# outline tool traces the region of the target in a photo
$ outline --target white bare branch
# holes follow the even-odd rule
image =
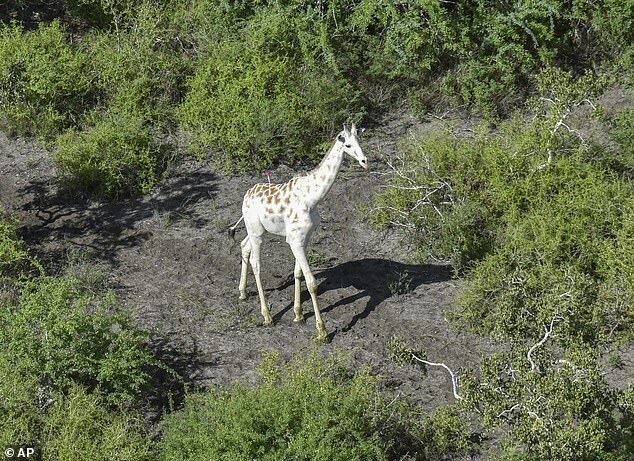
[[[537,348],[542,346],[548,339],[552,334],[555,321],[560,320],[560,318],[556,312],[552,317],[549,328],[545,326],[547,325],[543,325],[545,332],[543,338],[532,346],[527,353],[527,359],[531,365],[531,372],[533,372],[537,367],[535,363],[532,359],[532,354]]]
[[[509,414],[516,410],[521,408],[520,404],[516,404],[511,407],[511,408],[504,410],[497,415],[498,418],[505,417]]]
[[[415,360],[428,366],[437,366],[442,367],[447,370],[451,377],[453,392],[454,397],[458,400],[463,400],[463,398],[459,395],[457,390],[458,386],[458,378],[450,368],[446,364],[442,363],[431,362],[420,358],[413,353],[410,352],[411,355]]]

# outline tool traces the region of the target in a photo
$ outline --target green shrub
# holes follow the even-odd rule
[[[618,145],[617,162],[631,175],[634,170],[634,109],[625,109],[615,116],[612,121],[611,133],[612,137]]]
[[[97,395],[89,393],[80,386],[72,385],[65,395],[57,395],[47,410],[41,429],[41,447],[43,460],[59,460],[88,459],[98,461],[122,460],[129,461],[139,461],[155,459],[152,452],[152,441],[144,429],[142,420],[138,416],[121,411],[115,413],[108,410]]]
[[[158,169],[160,164],[158,148],[154,144],[152,132],[142,117],[129,116],[125,114],[112,114],[96,121],[94,126],[85,131],[69,130],[57,139],[53,157],[63,175],[73,189],[98,196],[115,197],[126,194],[141,194],[149,192],[156,182]]]
[[[88,22],[91,26],[101,28],[107,28],[112,27],[117,32],[133,17],[135,4],[142,3],[137,0],[67,0],[66,7],[71,14]]]
[[[74,280],[44,278],[25,282],[17,305],[6,305],[0,312],[0,340],[14,361],[31,374],[40,377],[43,386],[50,386],[56,390],[65,391],[77,383],[104,394],[108,402],[119,405],[132,403],[139,395],[148,380],[148,368],[154,361],[143,346],[143,335],[132,327],[130,320],[116,305],[112,295],[94,300],[82,291]]]
[[[545,126],[537,122],[524,125],[523,121],[517,120],[500,126],[498,135],[487,133],[487,126],[478,127],[474,138],[460,139],[447,132],[419,139],[404,148],[404,152],[392,162],[395,174],[383,193],[377,195],[370,219],[379,226],[394,225],[405,228],[418,246],[420,259],[431,257],[443,259],[452,258],[457,270],[462,270],[489,254],[498,242],[507,216],[514,216],[541,199],[532,183],[540,177],[531,173],[547,161],[546,149],[552,142]]]
[[[459,301],[462,319],[479,331],[487,331],[508,338],[536,337],[553,316],[561,317],[559,340],[563,342],[580,340],[594,342],[607,339],[608,334],[626,331],[632,316],[623,308],[615,318],[616,311],[607,307],[599,294],[605,278],[599,273],[601,261],[606,258],[605,247],[612,246],[615,233],[621,229],[625,205],[634,197],[632,187],[603,173],[580,158],[557,159],[538,174],[539,182],[531,181],[526,190],[531,190],[536,200],[526,212],[512,218],[500,238],[500,243],[490,255],[474,268]],[[617,262],[615,257],[604,263],[606,268]],[[624,299],[628,299],[631,293],[623,293]]]
[[[443,459],[463,459],[475,449],[474,443],[475,439],[470,423],[470,411],[465,409],[458,404],[451,404],[438,407],[432,411],[427,412],[403,400],[392,401],[390,407],[382,409],[378,416],[382,429],[383,438],[390,441],[389,459],[409,459],[423,461],[433,461]]]
[[[203,148],[221,152],[220,163],[229,170],[257,169],[281,160],[295,161],[305,156],[314,155],[314,148],[322,141],[324,136],[338,127],[338,122],[357,109],[357,95],[328,58],[329,52],[323,28],[309,18],[289,16],[287,8],[271,6],[257,10],[248,23],[223,40],[206,44],[206,53],[189,84],[189,90],[179,112],[180,121],[191,133],[192,144],[198,149]]]
[[[593,36],[597,41],[603,53],[607,53],[611,56],[617,56],[631,48],[634,41],[634,3],[630,0],[621,1],[615,0],[605,0],[600,7],[595,7],[592,13]]]
[[[4,447],[18,446],[31,444],[37,437],[36,432],[39,426],[41,414],[39,406],[43,404],[49,399],[50,395],[40,384],[38,377],[30,371],[28,366],[11,353],[11,349],[7,349],[0,356],[0,443]]]
[[[24,244],[16,234],[14,225],[10,221],[0,220],[0,280],[8,279],[12,279],[22,274],[29,268],[33,267],[40,268],[37,262],[29,253]]]
[[[172,30],[169,22],[164,16],[167,12],[143,2],[127,13],[131,16],[124,27],[112,34],[105,32],[87,33],[80,41],[71,43],[70,36],[58,22],[40,26],[36,31],[26,32],[17,25],[0,27],[0,116],[10,129],[20,134],[32,134],[58,148],[55,157],[63,173],[71,179],[70,184],[81,191],[108,197],[148,192],[155,183],[157,173],[165,167],[164,157],[170,148],[164,140],[164,133],[175,129],[174,109],[184,90],[184,81],[189,69],[186,60],[174,52],[170,41]]]
[[[621,337],[631,340],[634,336],[634,273],[632,269],[634,265],[634,248],[631,244],[634,240],[634,213],[630,199],[624,205],[625,210],[621,218],[621,224],[612,238],[605,239],[597,260],[597,272],[600,283],[597,288],[596,300],[593,309],[599,313],[599,318],[604,329],[602,333],[612,339],[617,339]]]
[[[393,164],[396,174],[386,190],[377,197],[371,219],[379,225],[396,225],[406,229],[418,245],[421,257],[452,258],[457,269],[468,272],[468,279],[459,296],[457,318],[475,331],[510,339],[536,337],[553,316],[561,317],[559,340],[564,344],[581,340],[594,344],[626,335],[633,317],[628,301],[632,295],[627,278],[629,258],[626,241],[631,238],[628,205],[634,196],[633,187],[620,177],[620,167],[613,171],[597,162],[604,155],[567,130],[558,131],[551,128],[558,121],[545,119],[531,122],[515,121],[498,126],[498,134],[478,133],[471,139],[457,139],[449,136],[427,138],[416,143]],[[620,276],[614,269],[620,266]]]
[[[430,1],[393,3],[379,0],[362,0],[355,5],[346,24],[347,32],[353,36],[352,42],[362,43],[354,52],[358,57],[350,56],[355,70],[364,74],[364,78],[415,81],[420,81],[421,77],[438,65],[441,58],[446,56],[448,46],[457,39],[457,32],[452,26],[449,12],[441,3]],[[346,5],[337,5],[339,11],[345,11]]]
[[[269,355],[262,365],[263,383],[254,388],[239,387],[227,392],[212,390],[200,395],[190,395],[186,400],[184,409],[165,417],[162,423],[161,459],[169,460],[204,459],[248,460],[252,459],[269,460],[289,459],[304,460],[360,460],[387,459],[371,418],[376,385],[375,380],[364,373],[351,376],[332,363],[324,363],[313,357],[303,362],[281,367],[275,355]]]
[[[58,21],[47,24],[41,24],[36,31],[26,32],[18,25],[0,25],[0,116],[10,128],[20,134],[34,135],[46,141],[53,139],[61,130],[74,124],[91,105],[94,97],[87,56],[77,51],[70,43],[69,35]]]
[[[510,351],[497,353],[482,360],[478,375],[467,373],[461,377],[461,393],[464,398],[464,404],[477,410],[485,431],[495,433],[498,428],[504,428],[500,452],[496,455],[500,459],[620,460],[631,459],[631,445],[624,444],[632,428],[628,415],[615,413],[620,393],[609,387],[603,378],[597,355],[591,348],[572,347],[562,356],[547,342],[535,348],[515,347]]]
[[[3,447],[35,447],[38,452],[38,459],[47,460],[91,459],[98,460],[151,460],[151,439],[146,433],[138,416],[119,409],[115,412],[108,409],[99,396],[88,392],[77,384],[72,384],[66,393],[57,392],[42,384],[39,376],[15,355],[10,352],[0,355],[0,442]]]
[[[85,36],[80,48],[89,61],[93,89],[99,96],[93,109],[86,112],[76,126],[60,135],[55,142],[54,158],[71,187],[81,192],[109,198],[132,194],[144,194],[149,192],[166,166],[167,159],[176,155],[173,144],[167,141],[166,133],[174,129],[174,107],[182,92],[187,68],[185,60],[173,52],[169,43],[163,43],[163,37],[170,38],[172,32],[169,20],[165,17],[169,11],[143,3],[134,8],[134,14],[128,25],[129,29],[120,30],[115,36],[105,33],[93,33]]]
[[[133,14],[127,28],[119,31],[116,35],[103,32],[93,32],[84,37],[80,45],[82,52],[88,56],[93,76],[92,83],[100,96],[98,109],[126,117],[142,117],[157,130],[165,131],[172,130],[175,122],[174,109],[185,92],[185,78],[191,71],[191,66],[186,55],[175,48],[180,32],[174,9],[168,4],[164,6],[146,2],[142,2],[133,9]],[[89,116],[85,123],[92,124]]]

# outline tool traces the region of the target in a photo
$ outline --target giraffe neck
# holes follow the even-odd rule
[[[340,169],[344,154],[343,147],[343,143],[336,139],[335,143],[317,167],[307,174],[306,179],[309,192],[305,198],[306,202],[311,208],[321,202],[330,190]]]

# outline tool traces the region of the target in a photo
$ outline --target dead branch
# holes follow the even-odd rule
[[[531,372],[533,372],[537,367],[535,363],[532,359],[532,354],[537,348],[542,346],[548,339],[552,334],[555,321],[560,319],[557,313],[555,313],[552,318],[549,327],[543,326],[545,333],[542,339],[532,346],[527,353],[527,359],[531,365]]]
[[[447,370],[451,377],[453,392],[453,394],[456,400],[463,400],[463,398],[459,395],[457,390],[458,386],[458,378],[453,372],[446,364],[442,363],[437,363],[428,361],[417,357],[414,353],[410,352],[411,355],[415,360],[428,366],[437,366],[442,367]]]

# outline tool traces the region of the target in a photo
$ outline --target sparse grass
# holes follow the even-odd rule
[[[400,272],[398,271],[391,271],[388,277],[387,283],[387,287],[390,294],[398,300],[402,299],[403,296],[408,294],[413,291],[412,284],[412,280],[410,275],[405,271]]]
[[[325,254],[311,248],[307,253],[307,257],[310,267],[316,266],[314,267],[324,266],[328,264],[330,260]]]
[[[94,252],[73,246],[69,246],[65,253],[66,257],[66,261],[64,265],[64,274],[69,278],[78,280],[83,289],[93,294],[103,293],[107,288],[110,267],[97,256]]]
[[[258,324],[251,303],[237,300],[237,295],[232,292],[227,294],[222,303],[215,303],[191,290],[180,289],[171,300],[173,303],[172,312],[181,316],[184,325],[205,325],[206,330],[215,333],[248,329]]]

